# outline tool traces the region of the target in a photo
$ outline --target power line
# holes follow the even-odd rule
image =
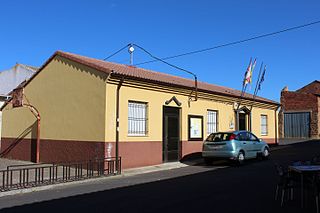
[[[190,55],[199,53],[216,49],[224,47],[231,46],[238,44],[244,43],[250,41],[266,37],[272,36],[286,32],[296,30],[302,28],[308,27],[312,25],[318,24],[320,23],[320,19],[319,21],[317,21],[309,23],[288,28],[282,30],[269,33],[256,36],[245,39],[227,43],[211,47],[203,49],[193,51],[180,54],[172,56],[161,58],[162,61],[166,60],[180,57]],[[156,62],[156,61],[160,61],[157,59],[153,60],[138,63],[134,65],[139,65]]]
[[[195,97],[194,101],[197,101],[198,95],[198,87],[197,78],[196,74],[195,74],[192,72],[177,66],[165,61],[164,60],[160,58],[155,56],[148,51],[142,47],[138,45],[134,44],[129,44],[129,46],[134,46],[140,49],[150,56],[151,57],[158,61],[162,62],[168,65],[169,66],[170,66],[181,71],[183,71],[189,74],[193,75],[195,83]],[[191,93],[189,98],[189,102],[191,99],[191,94],[193,93]]]
[[[189,74],[193,75],[193,76],[195,80],[196,90],[197,88],[197,76],[192,72],[177,66],[165,61],[164,60],[160,58],[155,56],[148,51],[142,47],[136,44],[129,43],[114,53],[107,57],[102,60],[106,60],[112,57],[120,52],[126,48],[128,48],[134,46],[142,50],[143,51],[156,61],[159,61],[164,63],[172,67],[181,71],[183,71]]]
[[[131,45],[132,44],[129,44],[125,46],[120,49],[114,53],[107,57],[103,59],[104,61],[107,60],[120,52]]]
[[[154,58],[154,60],[162,62],[176,69],[183,71],[192,75],[196,78],[197,78],[195,74],[190,71],[187,70],[172,64],[165,61],[164,60],[153,55],[149,52],[140,46],[135,44],[130,44],[133,46],[137,47],[149,55],[150,57]]]

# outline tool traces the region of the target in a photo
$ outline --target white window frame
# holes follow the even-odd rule
[[[268,134],[268,116],[266,115],[261,115],[260,118],[260,127],[261,135],[263,136],[267,136]]]
[[[144,102],[133,101],[129,101],[128,104],[128,136],[147,136],[148,132],[148,104]]]
[[[216,110],[207,110],[207,120],[206,131],[207,135],[208,135],[214,132],[218,132],[218,111]]]

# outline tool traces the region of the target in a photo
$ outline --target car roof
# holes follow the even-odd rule
[[[221,132],[223,131],[219,132],[215,132],[214,134],[221,133],[232,133],[237,135],[238,134],[242,132],[248,132],[250,131],[242,130],[237,130],[235,131],[225,131]]]

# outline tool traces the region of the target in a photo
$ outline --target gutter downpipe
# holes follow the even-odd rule
[[[36,149],[36,163],[39,163],[40,161],[40,125],[41,127],[40,123],[41,119],[39,112],[38,111],[36,118],[37,116],[37,134]]]
[[[274,116],[275,118],[275,144],[278,145],[279,145],[278,140],[278,132],[277,117],[277,112],[280,107],[279,105],[275,110]]]
[[[249,120],[249,131],[252,132],[252,108],[250,109]]]
[[[120,97],[120,89],[123,83],[124,79],[124,77],[122,77],[118,85],[117,84],[116,101],[116,151],[115,149],[116,155],[116,165],[117,173],[119,173],[119,113]]]
[[[235,130],[238,131],[239,129],[239,112],[237,108],[236,113],[236,123],[235,121],[236,125],[235,123],[236,127]]]
[[[40,163],[40,129],[41,125],[40,124],[41,118],[40,114],[38,110],[35,106],[31,105],[28,99],[24,93],[24,88],[22,88],[22,93],[24,97],[26,100],[27,104],[26,104],[22,102],[22,107],[24,106],[28,108],[36,118],[37,120],[37,131],[36,148],[36,152],[35,159],[35,163]]]
[[[41,117],[39,111],[32,105],[28,103],[29,104],[23,104],[23,106],[27,107],[33,114],[36,117],[37,121],[37,131],[36,148],[36,155],[34,161],[35,159],[35,163],[40,163],[40,130],[41,124],[40,126]]]
[[[197,77],[198,76],[194,75],[195,81],[195,101],[199,100],[198,99],[198,86]]]

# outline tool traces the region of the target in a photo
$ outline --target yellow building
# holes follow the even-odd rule
[[[202,142],[209,133],[216,131],[229,131],[237,129],[248,129],[252,128],[252,132],[269,143],[277,143],[277,115],[278,103],[258,96],[254,101],[251,95],[246,93],[239,107],[239,121],[237,121],[235,112],[241,91],[202,82],[198,82],[197,91],[193,80],[178,77],[131,66],[112,63],[64,52],[57,51],[24,86],[25,101],[33,105],[40,112],[41,120],[41,135],[40,146],[36,147],[37,129],[37,120],[27,107],[13,108],[10,102],[2,107],[3,119],[1,157],[35,161],[35,150],[39,150],[40,162],[59,162],[76,161],[115,156],[117,143],[124,168],[158,164],[164,162],[178,160],[189,154],[201,151]]]

